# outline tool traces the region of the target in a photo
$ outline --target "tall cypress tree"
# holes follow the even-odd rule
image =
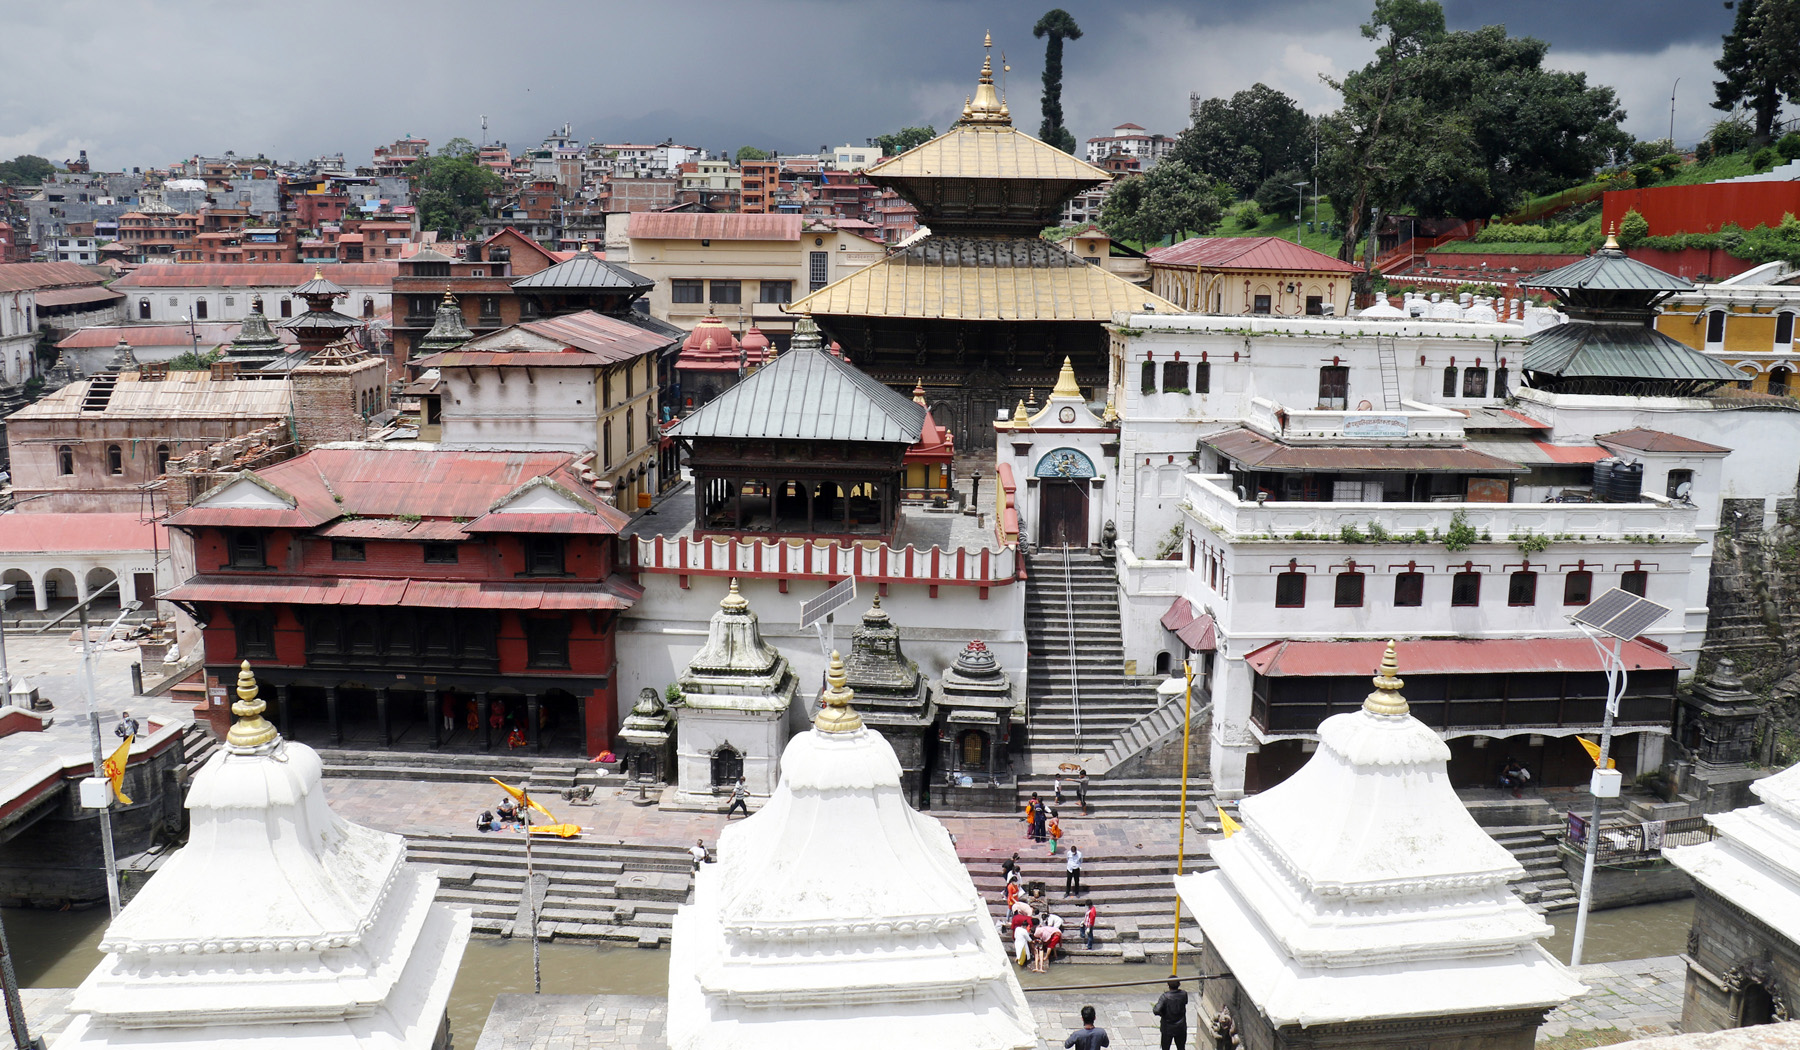
[[[1043,76],[1042,119],[1039,138],[1073,155],[1077,145],[1073,134],[1064,126],[1061,100],[1063,40],[1078,40],[1083,33],[1070,14],[1060,8],[1048,11],[1038,20],[1033,30],[1035,38],[1048,38]]]

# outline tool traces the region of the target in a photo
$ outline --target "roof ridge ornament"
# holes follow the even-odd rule
[[[1077,382],[1070,357],[1065,356],[1056,384],[1051,393],[1050,398],[1069,397],[1078,398],[1082,397],[1080,388]]]
[[[991,33],[984,36],[984,47],[991,53],[985,54],[977,88],[965,105],[960,123],[1002,126],[1011,126],[1010,112],[997,93],[994,82],[991,51],[992,44]]]
[[[261,717],[267,704],[259,699],[259,689],[248,660],[241,663],[236,689],[239,700],[231,706],[231,711],[238,719],[227,733],[227,744],[234,753],[249,754],[279,739],[276,727]]]
[[[1386,716],[1407,716],[1410,710],[1408,703],[1400,691],[1405,684],[1398,674],[1395,641],[1389,640],[1378,673],[1372,680],[1376,689],[1365,698],[1363,710],[1371,714]]]
[[[864,728],[860,715],[849,705],[854,698],[854,691],[847,686],[845,669],[839,651],[832,650],[827,675],[827,687],[821,694],[822,708],[814,720],[815,729],[823,733],[836,734],[856,732]]]

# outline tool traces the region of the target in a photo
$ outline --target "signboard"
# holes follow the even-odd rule
[[[799,628],[804,629],[820,622],[827,616],[854,601],[856,593],[855,577],[849,577],[828,589],[822,594],[803,603],[801,609],[799,620]]]
[[[1409,432],[1409,422],[1406,417],[1385,415],[1345,415],[1341,429],[1346,438],[1386,438],[1405,437]]]

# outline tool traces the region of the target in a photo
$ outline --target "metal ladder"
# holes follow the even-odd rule
[[[1401,396],[1398,375],[1395,340],[1391,337],[1385,340],[1377,335],[1376,343],[1381,374],[1384,408],[1389,411],[1399,410],[1401,406]]]

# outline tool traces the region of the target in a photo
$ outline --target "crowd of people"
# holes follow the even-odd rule
[[[478,831],[484,832],[509,830],[515,828],[524,829],[528,824],[520,806],[516,806],[510,796],[502,800],[494,810],[483,810],[478,816],[476,826]]]

